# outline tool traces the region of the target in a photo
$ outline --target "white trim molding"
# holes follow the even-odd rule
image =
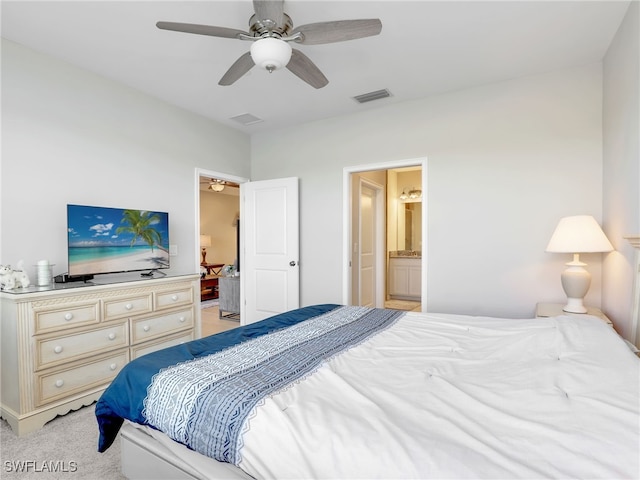
[[[632,246],[638,249],[640,249],[640,234],[636,235],[629,235],[624,237],[625,239],[629,241]]]
[[[635,235],[629,235],[624,237],[632,246],[638,250],[636,253],[636,260],[633,283],[632,314],[631,319],[632,323],[631,328],[631,339],[637,348],[640,346],[640,234]]]
[[[351,174],[369,171],[384,170],[415,166],[420,166],[422,170],[423,207],[422,212],[422,232],[423,244],[427,245],[428,234],[427,203],[428,198],[427,175],[428,157],[388,161],[377,163],[343,167],[343,272],[342,276],[343,288],[343,304],[352,305],[351,290],[352,281],[351,276],[351,203],[352,199],[351,182]],[[427,249],[422,250],[422,279],[421,304],[423,312],[427,312]]]

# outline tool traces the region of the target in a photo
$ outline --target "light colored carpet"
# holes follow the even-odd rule
[[[2,460],[0,476],[3,480],[20,479],[35,479],[40,480],[65,478],[95,480],[122,480],[126,478],[121,474],[120,451],[120,441],[119,436],[105,453],[97,453],[98,428],[94,413],[95,404],[55,418],[39,430],[19,438],[13,432],[6,421],[0,421],[0,456]]]

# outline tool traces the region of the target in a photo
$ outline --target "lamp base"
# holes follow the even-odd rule
[[[567,298],[567,304],[563,308],[563,312],[574,313],[587,313],[587,308],[583,304],[583,298]]]
[[[204,247],[201,249],[202,257],[201,265],[206,265],[206,255],[207,253],[205,248]]]
[[[583,299],[589,289],[591,281],[591,274],[584,268],[585,264],[576,259],[566,264],[568,268],[562,273],[561,278],[562,285],[567,297],[567,305],[563,306],[563,311],[571,313],[586,313],[587,309],[583,304]]]

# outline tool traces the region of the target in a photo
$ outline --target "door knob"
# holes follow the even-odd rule
[[[296,266],[296,261],[291,261],[290,260],[289,265],[293,267],[294,266]]]

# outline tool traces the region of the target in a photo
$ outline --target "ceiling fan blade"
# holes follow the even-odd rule
[[[284,0],[253,0],[254,10],[259,21],[272,20],[276,26],[284,26]]]
[[[245,74],[255,65],[251,57],[250,52],[247,52],[237,59],[220,80],[218,84],[222,86],[227,86],[232,84],[235,82]]]
[[[313,45],[339,42],[373,36],[380,34],[382,27],[380,19],[359,19],[357,20],[348,20],[321,22],[304,25],[295,28],[290,35],[292,36],[298,33],[302,33],[303,37],[300,43],[308,45]]]
[[[218,37],[227,38],[239,38],[239,35],[249,35],[248,33],[241,30],[222,27],[204,25],[181,23],[160,21],[156,23],[157,28],[167,30]]]
[[[324,87],[329,83],[328,80],[318,68],[307,56],[297,49],[293,49],[291,59],[287,65],[287,69],[289,70],[305,82],[317,89]]]

